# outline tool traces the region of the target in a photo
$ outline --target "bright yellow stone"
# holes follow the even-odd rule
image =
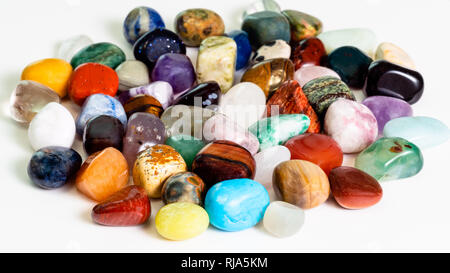
[[[165,238],[171,240],[186,240],[197,236],[204,232],[209,227],[209,217],[206,211],[200,206],[192,203],[182,202],[167,204],[159,210],[155,218],[156,228],[159,234]]]
[[[67,86],[71,76],[73,70],[71,64],[61,59],[45,59],[43,60],[37,61],[30,64],[24,69],[22,73],[21,80],[30,80],[38,82],[50,88],[56,92],[61,98],[65,97],[67,93]]]

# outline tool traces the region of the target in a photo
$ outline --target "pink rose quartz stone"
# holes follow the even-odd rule
[[[340,76],[334,71],[328,68],[320,66],[306,65],[304,66],[303,66],[295,72],[294,77],[294,78],[301,86],[302,87],[307,83],[312,80],[325,76],[329,76],[334,77],[340,79]]]

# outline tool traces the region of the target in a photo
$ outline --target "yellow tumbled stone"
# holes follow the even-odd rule
[[[392,63],[402,66],[406,68],[415,70],[417,68],[416,67],[413,61],[409,55],[402,49],[394,44],[387,42],[382,42],[378,47],[376,51],[375,58],[375,60],[385,60]]]
[[[58,94],[60,98],[66,97],[67,91],[67,87],[73,70],[71,64],[61,59],[49,58],[51,59],[45,59],[34,62],[25,67],[22,73],[21,80],[30,80],[38,82],[50,88]]]
[[[204,232],[209,227],[209,217],[206,211],[200,206],[192,203],[182,202],[167,204],[159,210],[155,218],[156,228],[159,234],[166,239],[179,241],[180,240],[186,240],[197,236]]]

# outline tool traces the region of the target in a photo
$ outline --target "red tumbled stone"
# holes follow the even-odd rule
[[[319,66],[324,64],[327,56],[325,48],[321,40],[317,38],[313,37],[313,38],[306,39],[300,42],[300,43],[295,49],[292,54],[291,59],[295,66],[295,70],[299,69],[306,64]]]

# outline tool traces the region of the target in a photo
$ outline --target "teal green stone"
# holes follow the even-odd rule
[[[80,50],[71,60],[71,64],[74,69],[80,65],[86,63],[99,63],[110,67],[114,69],[126,60],[125,53],[117,46],[113,44],[109,43],[97,43],[86,47]]]
[[[274,116],[260,120],[251,126],[249,127],[249,131],[255,135],[258,139],[260,143],[260,151],[274,146],[283,144],[292,137],[305,133],[309,127],[310,123],[310,119],[306,115],[300,114],[286,114],[282,115]]]
[[[422,149],[433,147],[446,142],[450,136],[450,130],[445,124],[438,120],[430,117],[419,116],[417,117],[403,117],[391,120],[385,125],[383,133],[385,137],[400,137],[414,143]]]
[[[423,166],[423,157],[419,148],[414,144],[402,138],[395,137],[391,138],[383,137],[374,143],[358,155],[355,163],[355,167],[367,173],[379,181],[387,181],[410,177],[419,173]]]
[[[190,170],[194,159],[197,154],[205,145],[203,141],[194,137],[187,135],[175,135],[177,136],[172,136],[167,139],[165,144],[170,146],[174,148],[183,158],[187,165]]]

